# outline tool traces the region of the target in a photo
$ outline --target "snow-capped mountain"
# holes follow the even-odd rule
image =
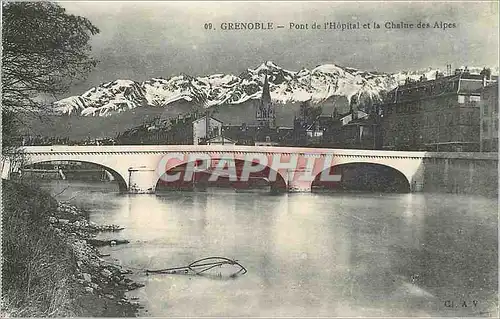
[[[120,112],[124,110],[131,109],[144,105],[145,97],[145,92],[142,84],[128,80],[116,80],[116,81],[105,83],[91,89],[79,96],[72,96],[61,100],[54,103],[56,107],[57,112],[70,115],[76,113],[86,116],[89,115],[97,115],[104,116],[112,114],[114,112]]]
[[[310,100],[314,105],[335,96],[345,96],[349,102],[355,95],[359,103],[368,100],[379,100],[381,91],[388,91],[400,84],[407,78],[419,79],[423,73],[428,80],[434,78],[437,69],[430,69],[419,72],[403,72],[392,74],[362,71],[352,68],[330,64],[320,65],[311,70],[303,69],[297,72],[283,69],[272,62],[268,61],[254,69],[249,69],[238,76],[233,75],[217,74],[201,77],[194,77],[184,74],[167,79],[159,78],[153,78],[142,83],[129,80],[118,80],[102,84],[91,89],[79,96],[72,96],[53,103],[58,114],[77,114],[87,116],[107,116],[142,106],[165,107],[176,101],[183,100],[195,103],[206,108],[226,104],[239,104],[249,100],[255,100],[261,97],[265,75],[268,73],[271,96],[274,102],[283,104]]]

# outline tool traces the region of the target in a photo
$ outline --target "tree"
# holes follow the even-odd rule
[[[9,138],[15,130],[7,125],[14,125],[17,121],[12,118],[20,111],[36,113],[47,110],[41,99],[42,96],[54,96],[65,92],[77,81],[83,80],[98,62],[90,56],[91,48],[89,42],[91,36],[96,34],[100,31],[86,18],[65,13],[64,8],[55,3],[49,2],[9,2],[3,3],[2,42],[3,47],[2,58],[2,116],[3,132],[11,134],[3,137]]]
[[[40,107],[37,98],[40,93],[55,95],[66,92],[76,80],[82,80],[92,69],[96,64],[96,60],[90,57],[90,47],[89,42],[91,35],[97,34],[99,30],[88,20],[82,17],[66,14],[65,9],[52,2],[11,2],[3,4],[3,32],[2,43],[3,47],[2,66],[2,84],[3,94],[2,99],[3,107],[26,109],[30,107]]]

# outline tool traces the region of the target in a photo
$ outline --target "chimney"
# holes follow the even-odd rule
[[[350,110],[351,116],[351,120],[353,120],[357,119],[357,113],[354,109],[352,104],[351,103]]]
[[[482,77],[482,85],[484,88],[487,84],[487,81],[490,80],[491,80],[491,70],[484,67],[480,74]]]

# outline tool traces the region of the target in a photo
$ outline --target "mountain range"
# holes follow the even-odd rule
[[[381,92],[391,90],[409,78],[417,80],[423,75],[428,79],[433,79],[439,69],[430,69],[419,71],[391,73],[370,72],[332,64],[319,65],[311,70],[290,71],[282,68],[271,61],[267,61],[254,69],[248,69],[238,76],[230,74],[216,74],[198,77],[183,74],[166,79],[162,78],[153,78],[142,83],[131,80],[118,80],[101,84],[78,96],[73,96],[54,102],[54,109],[57,114],[89,116],[110,116],[140,107],[151,107],[166,108],[174,102],[186,101],[205,108],[227,105],[237,105],[248,101],[260,99],[266,73],[269,81],[271,97],[274,103],[285,105],[291,103],[309,101],[313,104],[319,104],[332,98],[343,97],[349,102],[354,98],[358,106],[369,101],[381,100]],[[471,72],[476,71],[470,68]]]

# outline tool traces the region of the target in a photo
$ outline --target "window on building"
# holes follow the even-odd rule
[[[446,125],[446,116],[445,114],[441,114],[439,118],[439,126],[441,126],[441,127]]]
[[[478,96],[470,96],[470,102],[478,102],[480,101],[480,97]]]
[[[465,103],[465,96],[461,95],[459,95],[458,98],[458,103],[462,104]]]
[[[485,119],[483,122],[482,129],[483,127],[483,133],[487,133],[488,131],[488,123]]]
[[[488,103],[487,105],[486,103],[482,105],[483,111],[483,116],[487,116],[488,114]]]

